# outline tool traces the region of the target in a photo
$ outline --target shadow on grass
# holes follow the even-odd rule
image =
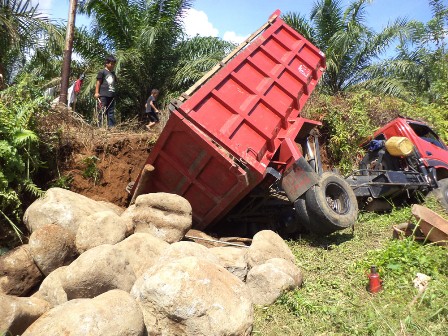
[[[299,240],[306,241],[310,246],[320,248],[327,250],[332,249],[332,247],[339,245],[353,239],[355,234],[351,233],[337,232],[325,237],[315,235],[311,233],[299,235],[301,237],[297,237],[293,240]]]

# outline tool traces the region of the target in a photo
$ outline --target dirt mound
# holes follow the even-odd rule
[[[135,124],[122,124],[110,130],[94,127],[88,124],[69,109],[62,107],[57,107],[45,119],[45,124],[40,125],[46,134],[58,134],[57,154],[58,168],[60,176],[58,184],[71,190],[96,200],[108,201],[120,206],[126,206],[128,194],[125,189],[129,182],[135,181],[148,156],[150,151],[158,137],[158,133],[143,131],[141,125]]]
[[[151,137],[149,134],[112,134],[105,134],[100,143],[92,143],[91,148],[84,148],[81,152],[75,153],[73,163],[64,169],[63,174],[71,177],[70,190],[76,192],[96,200],[108,201],[121,206],[125,206],[128,194],[125,189],[129,182],[135,181],[145,161],[152,146]]]

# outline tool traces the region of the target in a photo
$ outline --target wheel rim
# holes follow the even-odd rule
[[[348,212],[350,205],[349,195],[347,193],[339,184],[335,183],[328,183],[325,193],[326,201],[329,207],[337,214],[342,215]]]

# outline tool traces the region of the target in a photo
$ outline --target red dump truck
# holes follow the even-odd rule
[[[191,203],[193,211],[193,228],[203,230],[226,224],[223,219],[232,209],[243,207],[261,194],[265,195],[272,191],[284,193],[297,214],[295,219],[315,233],[323,235],[351,226],[355,223],[358,210],[357,201],[353,191],[344,179],[335,173],[321,171],[318,142],[310,135],[319,122],[302,118],[300,113],[325,69],[325,55],[318,49],[284,22],[276,10],[265,24],[178,99],[170,103],[170,117],[146,161],[145,166],[131,191],[132,198],[131,203],[141,194],[160,192],[174,193],[183,196]],[[298,228],[286,219],[289,233]],[[236,225],[254,224],[247,221]]]

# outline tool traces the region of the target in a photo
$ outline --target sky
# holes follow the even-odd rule
[[[202,36],[218,36],[226,40],[238,43],[242,41],[266,22],[269,17],[276,9],[280,9],[282,13],[291,12],[296,12],[308,17],[316,0],[211,0],[192,0],[193,6],[186,14],[184,22],[187,33],[191,36],[198,34]],[[411,20],[416,20],[426,23],[432,16],[427,0],[372,0],[371,4],[367,6],[367,25],[377,31],[381,30],[389,23],[399,17]],[[33,4],[39,3],[39,9],[54,19],[67,20],[68,14],[69,0],[32,0]],[[88,25],[89,21],[86,16],[76,15],[76,26]],[[348,4],[351,0],[342,0],[344,5]]]

